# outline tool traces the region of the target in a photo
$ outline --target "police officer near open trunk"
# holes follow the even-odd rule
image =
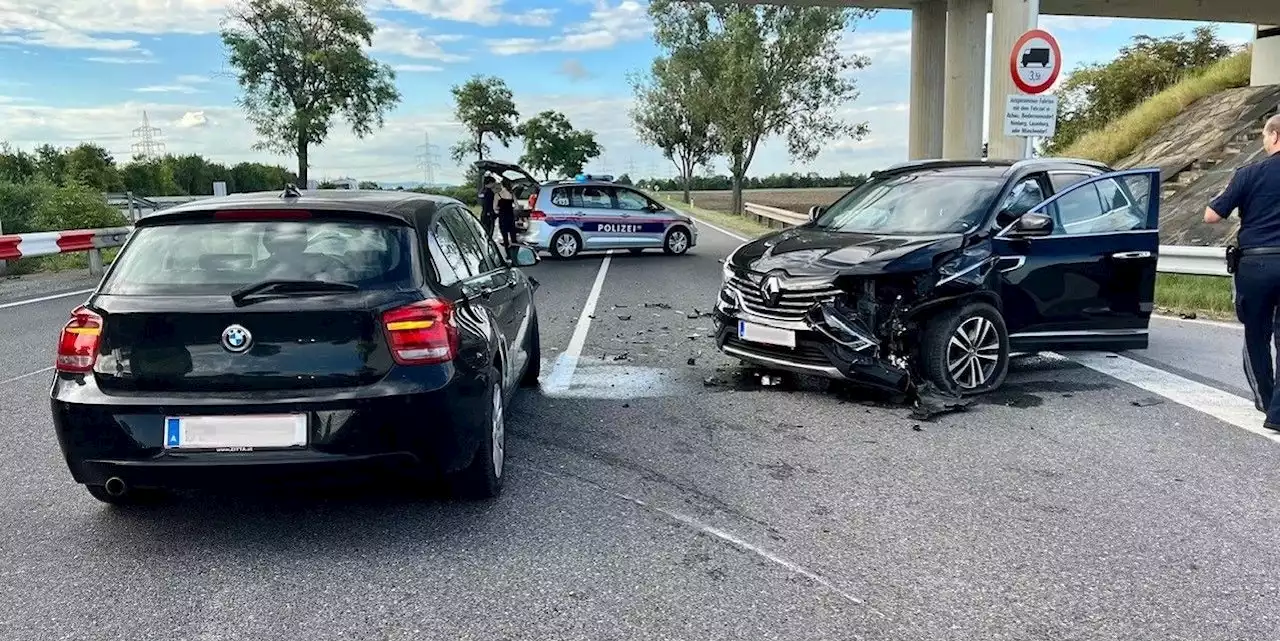
[[[1280,362],[1272,353],[1273,337],[1280,333],[1280,321],[1277,317],[1277,309],[1280,305],[1280,152],[1280,114],[1269,118],[1263,128],[1263,146],[1267,156],[1264,160],[1237,170],[1226,188],[1205,210],[1205,223],[1219,223],[1238,210],[1241,224],[1236,245],[1227,249],[1228,271],[1234,275],[1235,303],[1238,318],[1245,328],[1243,364],[1258,409],[1266,413],[1265,427],[1280,431]]]

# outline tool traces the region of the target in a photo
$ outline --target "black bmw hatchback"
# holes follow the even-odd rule
[[[444,472],[461,492],[481,499],[499,495],[504,475],[505,407],[519,385],[536,383],[540,369],[539,329],[533,298],[536,284],[518,269],[538,261],[532,251],[522,249],[510,260],[484,233],[472,214],[452,199],[398,192],[288,191],[282,193],[248,194],[197,201],[142,219],[96,291],[71,316],[59,339],[51,397],[56,434],[73,478],[102,502],[133,503],[167,489],[344,478],[353,474],[394,470]]]
[[[1159,242],[1159,171],[1155,169],[1114,170],[1088,160],[1032,159],[1021,161],[927,161],[907,163],[877,173],[829,207],[811,210],[811,222],[743,244],[727,259],[716,310],[718,347],[727,354],[757,365],[835,378],[896,392],[908,392],[925,381],[950,394],[978,394],[996,389],[1005,379],[1011,352],[1145,348],[1153,305]]]

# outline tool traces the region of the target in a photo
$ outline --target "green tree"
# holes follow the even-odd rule
[[[221,33],[243,93],[240,102],[261,139],[255,148],[296,154],[299,182],[307,182],[309,147],[325,142],[336,116],[340,113],[356,136],[362,138],[383,126],[385,112],[401,100],[391,68],[372,59],[367,52],[375,29],[360,0],[242,0],[229,12],[229,20]]]
[[[360,181],[358,187],[362,190],[382,190],[381,186],[376,182],[370,181]]]
[[[107,150],[95,144],[84,143],[65,152],[64,156],[65,168],[65,184],[73,184],[80,185],[103,192],[118,191],[122,189],[123,185],[113,158]]]
[[[1214,27],[1202,26],[1194,29],[1189,38],[1184,34],[1158,38],[1139,34],[1109,62],[1084,65],[1071,72],[1059,88],[1059,115],[1055,135],[1044,144],[1042,151],[1050,155],[1060,152],[1086,133],[1100,128],[1128,112],[1150,97],[1176,83],[1189,73],[1199,70],[1234,53],[1233,47],[1218,39]]]
[[[565,115],[555,111],[547,110],[521,124],[517,130],[523,140],[525,152],[520,159],[521,164],[533,173],[541,173],[545,179],[549,179],[552,172],[557,172],[568,177],[581,173],[588,161],[601,155],[602,149],[596,141],[594,132],[587,130],[575,130]]]
[[[620,176],[613,182],[620,185],[630,186],[634,184],[632,179],[629,174],[625,173]]]
[[[683,202],[690,203],[689,190],[697,168],[709,164],[718,150],[718,142],[713,134],[711,124],[711,112],[714,107],[714,97],[706,91],[705,80],[694,60],[687,60],[687,54],[681,58],[659,57],[653,61],[650,76],[646,78],[632,78],[632,84],[636,100],[631,116],[637,137],[643,142],[659,149],[666,158],[675,164],[683,183]]]
[[[851,73],[870,64],[865,57],[840,54],[841,41],[858,20],[874,12],[862,9],[786,6],[765,6],[733,2],[689,2],[685,0],[652,0],[648,11],[655,25],[655,41],[670,57],[695,66],[704,92],[712,102],[708,120],[724,154],[728,157],[733,187],[731,211],[741,213],[743,181],[761,143],[773,136],[783,136],[793,160],[811,161],[826,143],[845,137],[860,139],[869,131],[866,123],[847,123],[838,118],[838,110],[859,95]]]
[[[451,148],[450,153],[453,160],[461,165],[468,158],[485,159],[491,150],[485,137],[493,137],[506,148],[517,134],[519,114],[515,105],[512,92],[500,78],[476,75],[462,85],[452,86],[452,92],[455,103],[455,117],[466,130],[468,135]]]
[[[15,149],[6,142],[0,142],[0,181],[16,182],[25,182],[35,179],[38,175],[38,169],[35,156],[24,151]]]

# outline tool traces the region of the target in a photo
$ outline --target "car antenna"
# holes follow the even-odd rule
[[[293,184],[287,184],[281,197],[284,198],[298,198],[302,196],[302,195],[298,188]]]

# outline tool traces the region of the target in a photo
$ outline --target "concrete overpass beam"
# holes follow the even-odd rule
[[[986,15],[990,0],[947,0],[946,46],[943,149],[943,156],[947,158],[980,158],[983,139],[983,107],[986,54]]]
[[[1034,0],[992,0],[992,53],[990,59],[990,99],[988,125],[989,157],[999,159],[1015,159],[1025,157],[1025,138],[1005,136],[1004,123],[1006,108],[1006,97],[1010,94],[1021,93],[1010,78],[1008,57],[1019,36],[1027,30],[1032,23],[1032,13],[1038,11],[1038,2]]]
[[[1262,86],[1280,84],[1280,26],[1266,25],[1257,25],[1256,33],[1252,53],[1251,86]]]
[[[912,9],[911,62],[911,76],[909,114],[909,160],[943,158],[943,109],[947,74],[946,70],[947,50],[947,0],[923,0]]]

